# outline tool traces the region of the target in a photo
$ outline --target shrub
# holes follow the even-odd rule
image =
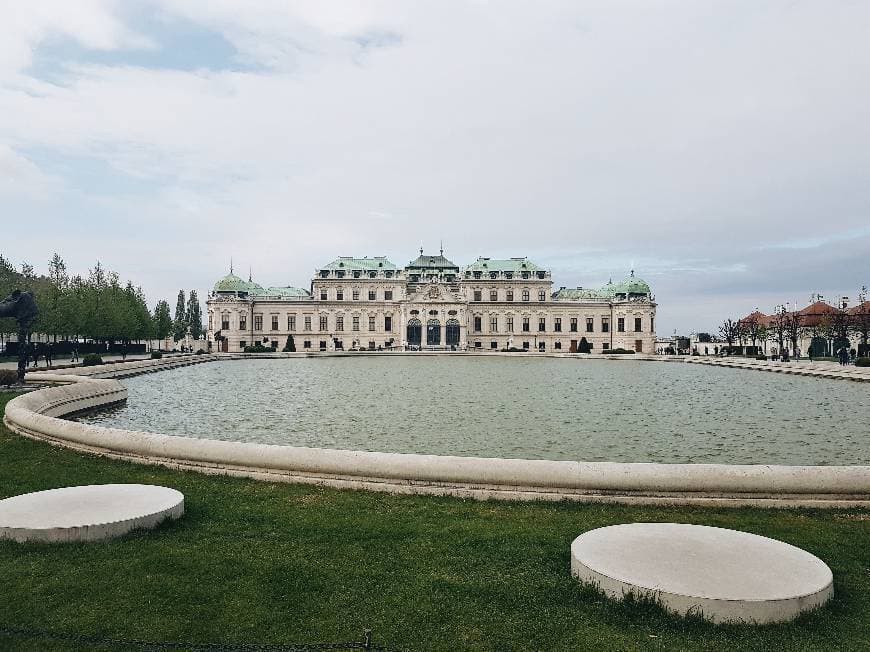
[[[502,347],[501,352],[527,352],[527,349],[520,348],[516,347],[511,347],[509,348],[503,348]]]
[[[160,351],[152,351],[150,355],[151,359],[160,359],[163,357],[163,353]]]
[[[760,355],[756,355],[755,359],[760,361],[763,360],[767,361],[767,356],[763,354],[758,354]]]
[[[855,362],[856,366],[866,367],[870,367],[870,357],[860,357],[862,358],[857,358]]]
[[[635,351],[622,348],[616,348],[612,349],[604,350],[603,353],[608,354],[615,354],[619,355],[628,354],[635,354]]]
[[[100,355],[91,353],[84,356],[82,360],[82,366],[93,366],[102,365],[103,361]]]
[[[292,334],[287,336],[287,340],[282,350],[285,352],[296,352],[295,342]]]
[[[7,369],[0,369],[0,385],[8,386],[14,384],[18,382],[17,370]]]
[[[196,355],[201,355],[205,354],[205,351],[201,348],[196,351]]]
[[[274,349],[270,347],[268,348],[259,343],[254,345],[245,347],[244,350],[245,353],[269,353],[274,352]]]

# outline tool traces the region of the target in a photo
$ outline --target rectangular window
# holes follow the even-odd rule
[[[543,302],[546,301],[546,291],[544,290],[540,290],[539,293],[539,302]]]
[[[482,294],[480,290],[474,290],[473,295],[473,300],[477,302],[481,301],[482,299]]]
[[[490,320],[490,331],[493,332],[498,332],[498,320],[497,316],[492,316]]]
[[[304,330],[307,331],[311,331],[312,324],[311,323],[311,316],[307,314],[304,318]]]
[[[513,332],[514,324],[513,318],[514,317],[510,316],[506,318],[507,322],[506,324],[507,328],[507,332],[511,333]]]
[[[492,349],[496,349],[498,348],[497,341],[491,341],[490,344],[490,348]]]
[[[360,320],[359,316],[353,316],[352,321],[352,330],[355,331],[359,331],[360,329]]]
[[[391,290],[385,290],[384,293],[384,300],[387,301],[391,301],[393,298],[393,291]]]
[[[641,332],[642,330],[642,318],[636,317],[635,320],[635,332]]]
[[[340,332],[344,330],[344,319],[342,315],[336,317],[336,331]]]
[[[337,290],[336,293],[336,300],[338,301],[342,301],[343,299],[343,291],[341,290]]]
[[[527,350],[531,347],[529,347],[529,343],[528,341],[524,341],[522,345],[523,350]]]
[[[602,317],[602,332],[606,333],[609,332],[609,318],[607,317]]]
[[[371,301],[375,301],[377,297],[377,293],[376,290],[369,290],[368,293],[368,300]]]
[[[307,349],[311,348],[311,341],[309,340],[305,340],[303,344],[303,348]]]
[[[320,293],[320,300],[325,301],[328,299],[328,295],[327,290],[321,290]]]
[[[558,341],[554,343],[554,349],[557,350],[561,350],[561,342],[558,342]]]
[[[246,316],[241,316],[240,319],[239,325],[239,329],[243,331],[247,330],[247,323]]]
[[[328,317],[324,315],[321,315],[319,321],[319,329],[322,333],[323,332],[328,330]]]
[[[479,333],[482,329],[482,318],[479,316],[475,316],[474,319],[474,331]]]
[[[578,321],[576,317],[572,317],[570,323],[570,331],[573,332],[577,332],[578,330]]]
[[[522,293],[522,301],[527,302],[531,299],[530,298],[529,290],[523,290]]]
[[[498,301],[498,294],[497,290],[491,290],[490,293],[490,301],[494,302]]]
[[[594,319],[590,317],[586,317],[586,332],[594,332]]]
[[[650,320],[650,332],[654,332],[655,331],[654,326],[654,317],[651,317]]]
[[[513,302],[514,298],[514,295],[513,290],[507,290],[506,293],[506,301],[509,302]]]
[[[625,321],[624,317],[618,317],[617,322],[617,331],[620,332],[625,332]]]
[[[326,351],[327,347],[327,342],[323,340],[322,339],[319,343],[320,346],[319,347],[321,351]]]
[[[523,317],[522,326],[522,331],[524,332],[528,332],[530,331],[530,327],[529,318],[527,317]]]
[[[278,325],[278,317],[277,315],[273,315],[271,319],[271,330],[273,331],[277,331],[279,326]]]
[[[255,315],[254,318],[254,329],[257,331],[261,331],[263,327],[263,323],[262,315]]]
[[[604,342],[602,345],[602,347],[604,350],[608,350],[610,348],[608,342]]]
[[[288,315],[287,319],[288,325],[288,331],[295,331],[296,329],[296,319],[295,315]]]
[[[555,318],[554,321],[554,331],[557,332],[561,332],[561,318]]]
[[[375,316],[369,316],[368,319],[368,330],[371,331],[375,331],[376,327],[376,320]]]
[[[475,341],[474,343],[474,347],[476,348],[480,348],[482,347],[482,343],[479,341]]]
[[[246,346],[246,341],[240,341],[239,343],[240,351],[244,351],[244,349]]]
[[[352,300],[354,301],[358,301],[360,296],[360,294],[359,290],[353,290],[352,293]]]
[[[543,333],[546,329],[546,319],[544,318],[539,318],[539,326],[538,331]]]
[[[221,326],[222,330],[229,330],[229,323],[230,325],[229,319],[229,315],[223,315],[222,318]],[[240,324],[241,322],[241,317],[240,319]],[[240,325],[240,329],[242,328]]]
[[[384,330],[387,332],[392,332],[392,317],[388,315],[384,317]]]

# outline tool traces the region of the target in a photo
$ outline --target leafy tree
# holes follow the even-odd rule
[[[168,302],[164,300],[160,300],[155,307],[153,320],[154,324],[154,334],[157,339],[163,341],[173,332],[173,322]]]
[[[295,352],[296,350],[294,338],[292,334],[289,334],[285,345],[283,349],[284,352]]]
[[[173,325],[173,337],[176,342],[184,338],[187,332],[187,316],[185,308],[185,295],[183,290],[179,290],[175,312],[175,315]]]
[[[196,290],[191,290],[190,293],[187,306],[186,320],[190,329],[191,337],[195,340],[200,339],[203,333],[202,320],[202,313]]]

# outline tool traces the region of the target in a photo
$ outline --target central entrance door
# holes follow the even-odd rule
[[[421,339],[422,325],[419,319],[413,318],[408,322],[407,329],[407,341],[409,346],[415,346],[419,347],[421,343]]]
[[[427,346],[436,346],[441,344],[441,334],[440,321],[437,319],[430,319],[427,323]]]
[[[446,323],[446,345],[451,346],[458,346],[460,342],[460,325],[458,319],[449,319]]]

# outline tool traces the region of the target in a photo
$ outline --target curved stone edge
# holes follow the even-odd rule
[[[92,524],[79,526],[46,528],[18,528],[0,527],[0,539],[10,539],[20,543],[30,543],[34,542],[49,543],[88,542],[120,537],[134,530],[152,529],[166,520],[175,520],[184,515],[184,498],[179,503],[167,509],[163,509],[153,513],[113,522]]]
[[[643,587],[613,578],[588,567],[575,557],[572,544],[571,557],[571,574],[580,581],[602,591],[607,597],[620,601],[625,599],[628,595],[655,602],[668,611],[681,616],[697,616],[714,623],[772,624],[791,621],[803,613],[820,608],[834,595],[833,579],[818,592],[786,599],[774,600],[730,600],[691,596]]]
[[[585,462],[480,458],[322,449],[210,440],[100,427],[64,420],[56,417],[126,400],[128,391],[119,381],[67,374],[38,374],[39,381],[68,383],[20,395],[7,403],[4,420],[9,429],[24,436],[81,451],[142,463],[155,464],[173,468],[280,481],[402,493],[448,495],[483,499],[540,500],[741,506],[870,507],[870,466],[801,466]],[[154,370],[167,368],[162,364],[147,366]]]
[[[693,364],[739,369],[762,371],[791,375],[838,380],[847,380],[857,382],[870,382],[870,368],[862,368],[847,366],[840,368],[819,368],[799,361],[784,363],[773,361],[757,361],[748,359],[716,358],[711,359],[686,357],[685,362]]]

